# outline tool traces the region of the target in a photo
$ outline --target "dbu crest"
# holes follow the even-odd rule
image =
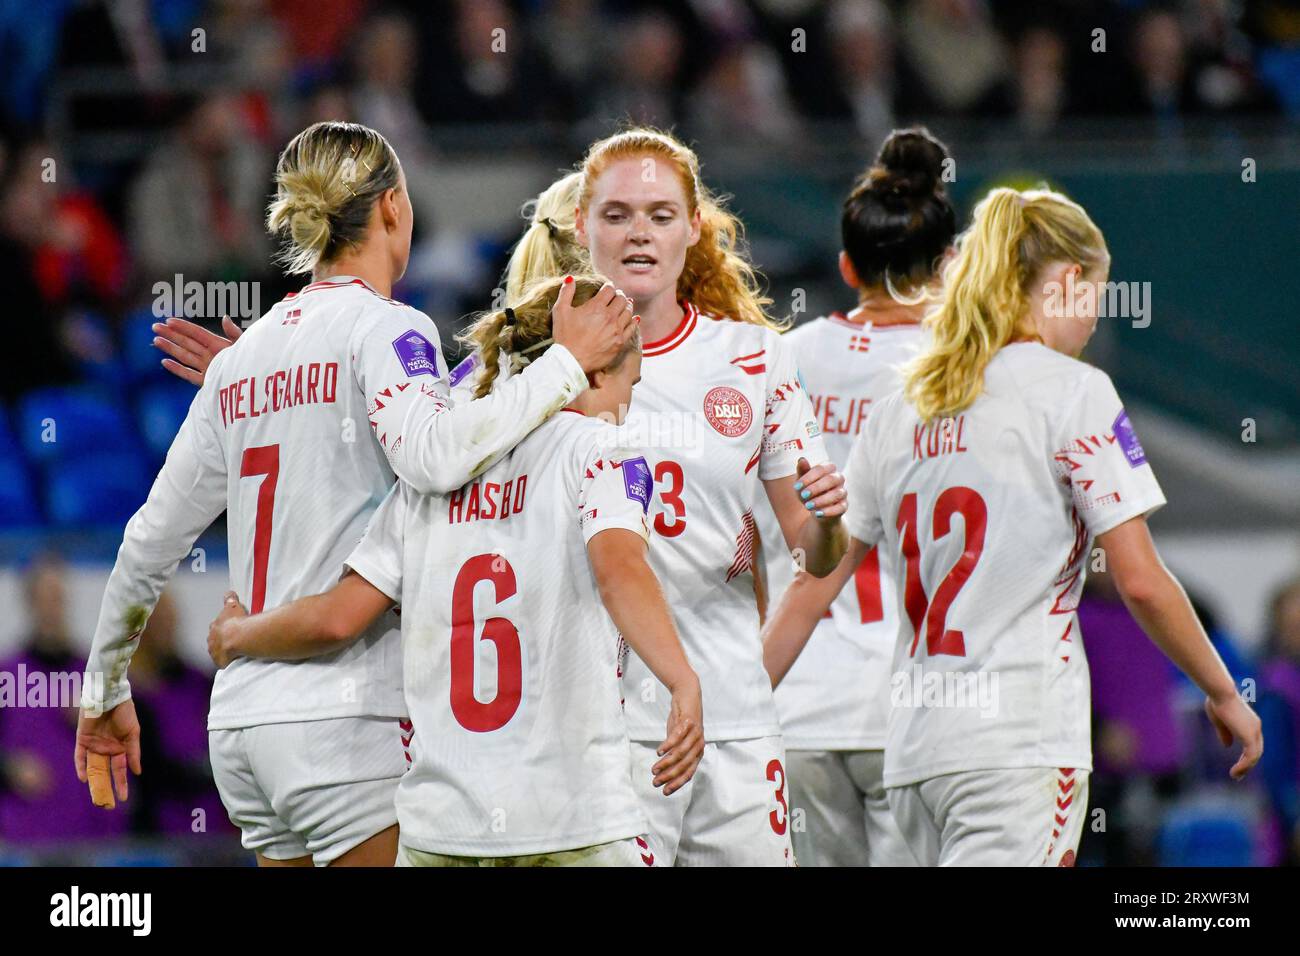
[[[710,425],[721,434],[727,437],[738,437],[745,434],[749,429],[753,419],[752,408],[747,398],[738,390],[724,385],[711,389],[706,395],[704,401],[704,413]]]

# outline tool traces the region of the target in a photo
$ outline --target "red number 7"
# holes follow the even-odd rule
[[[275,493],[279,470],[279,445],[275,445],[245,448],[241,463],[240,477],[265,476],[259,488],[256,507],[253,555],[253,586],[249,609],[250,613],[260,613],[264,608]]]

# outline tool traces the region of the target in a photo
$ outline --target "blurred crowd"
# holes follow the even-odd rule
[[[669,0],[469,0],[385,3],[347,0],[0,0],[0,280],[10,300],[10,343],[0,354],[0,530],[106,523],[116,535],[139,502],[193,391],[168,380],[152,347],[153,285],[173,278],[259,283],[263,309],[300,284],[275,272],[262,223],[276,152],[293,133],[315,120],[348,118],[381,129],[402,156],[416,210],[416,249],[436,243],[440,224],[433,180],[459,142],[519,144],[518,130],[540,130],[567,143],[567,155],[622,120],[674,127],[708,154],[712,143],[781,150],[831,135],[859,142],[865,158],[895,124],[969,122],[1025,140],[1053,138],[1094,117],[1123,118],[1175,134],[1184,124],[1262,118],[1289,125],[1300,116],[1300,0],[1025,0]],[[1097,818],[1082,839],[1082,862],[1300,862],[1300,580],[1278,593],[1267,642],[1253,659],[1203,611],[1226,662],[1255,695],[1269,741],[1262,767],[1247,786],[1223,787],[1229,760],[1208,732],[1196,694],[1154,650],[1098,574],[1080,612],[1094,677]],[[127,813],[96,812],[70,770],[75,710],[0,708],[0,845],[195,832],[201,809],[207,833],[234,839],[206,769],[205,716],[211,679],[175,654],[175,616],[165,600],[150,622],[131,674],[147,750]],[[64,565],[44,556],[25,572],[30,638],[0,671],[79,671],[83,663],[67,628]],[[483,304],[512,233],[497,224],[472,253],[482,260],[473,290],[457,285],[452,269],[414,270],[397,293],[441,322]],[[75,460],[45,449],[29,433],[53,399],[101,416],[85,440],[112,447],[72,446]]]
[[[74,639],[68,623],[68,566],[54,553],[43,553],[25,569],[23,583],[28,635],[15,652],[0,660],[0,848],[0,862],[26,862],[25,853],[60,845],[101,843],[109,846],[125,837],[212,839],[237,846],[237,830],[230,824],[214,785],[208,758],[206,720],[212,681],[209,674],[184,661],[178,652],[177,613],[172,598],[165,593],[147,626],[129,670],[133,699],[141,730],[141,777],[130,777],[128,803],[111,813],[94,807],[72,766],[79,701],[68,698],[67,688],[80,686],[85,642]],[[118,859],[110,855],[98,862],[113,863]]]
[[[331,0],[0,0],[0,268],[28,345],[0,357],[0,397],[10,399],[33,387],[101,372],[128,319],[149,302],[151,285],[176,275],[262,282],[266,304],[292,287],[269,266],[270,247],[261,224],[275,153],[296,130],[319,119],[353,119],[383,130],[403,158],[416,207],[419,238],[428,243],[439,222],[431,185],[444,145],[461,131],[538,124],[580,144],[627,120],[674,127],[702,145],[740,142],[759,151],[830,135],[855,137],[870,150],[900,121],[984,120],[1020,138],[1046,137],[1086,117],[1143,117],[1165,129],[1196,118],[1300,115],[1300,4],[1295,0],[1059,0],[1049,3],[976,0],[674,0],[647,4],[633,0],[467,0],[395,3]],[[406,298],[445,311],[465,304],[444,292],[435,275],[412,275]]]
[[[1081,864],[1217,866],[1300,865],[1300,578],[1282,585],[1272,597],[1267,638],[1251,652],[1220,624],[1218,616],[1193,593],[1191,599],[1217,651],[1263,722],[1265,755],[1245,784],[1232,783],[1227,775],[1239,748],[1224,748],[1204,716],[1204,695],[1150,642],[1125,608],[1107,573],[1089,575],[1079,614],[1092,680],[1094,772],[1090,780],[1090,817],[1080,848]]]

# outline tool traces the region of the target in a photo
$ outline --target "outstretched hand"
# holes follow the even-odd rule
[[[243,332],[228,316],[223,316],[222,326],[227,336],[221,336],[185,319],[173,317],[152,326],[155,336],[153,345],[170,357],[162,360],[163,367],[176,376],[196,386],[202,386],[207,368],[217,353],[233,345]]]

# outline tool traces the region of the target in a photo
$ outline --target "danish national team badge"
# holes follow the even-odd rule
[[[1122,409],[1111,428],[1131,467],[1136,468],[1146,463],[1144,451],[1137,436],[1134,428],[1125,410]]]
[[[653,480],[650,469],[644,456],[623,461],[621,466],[627,497],[642,504],[643,512],[647,514],[653,492]]]
[[[704,401],[704,413],[710,425],[717,431],[727,437],[738,437],[743,435],[749,430],[753,417],[751,405],[746,397],[736,389],[724,385],[711,389],[706,395]]]
[[[410,377],[425,374],[438,378],[436,357],[436,350],[432,343],[420,333],[412,329],[405,332],[392,343],[399,360]]]

